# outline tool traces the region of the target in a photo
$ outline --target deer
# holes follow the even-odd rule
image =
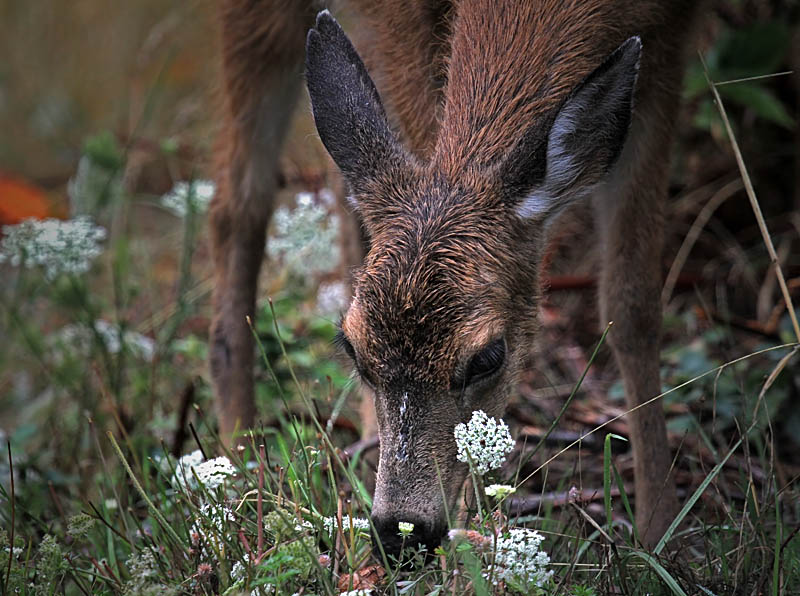
[[[647,402],[660,393],[661,258],[670,146],[678,112],[683,64],[700,3],[684,0],[349,0],[358,35],[355,46],[329,11],[309,0],[226,0],[221,4],[223,127],[216,153],[218,191],[211,208],[211,233],[215,267],[214,314],[210,332],[210,362],[222,437],[253,425],[253,341],[246,320],[253,315],[265,238],[278,182],[278,160],[290,115],[301,93],[304,74],[318,135],[345,181],[346,202],[366,237],[363,261],[353,272],[351,304],[341,319],[339,339],[362,383],[364,427],[378,428],[379,457],[371,518],[387,553],[399,551],[398,521],[414,523],[413,538],[426,545],[439,544],[469,471],[457,458],[452,428],[479,409],[494,417],[502,416],[539,325],[541,262],[546,239],[573,204],[589,203],[598,228],[601,263],[598,283],[599,321],[615,323],[607,339],[624,382],[635,477],[636,520],[643,545],[652,546],[666,531],[678,507],[662,405]]]

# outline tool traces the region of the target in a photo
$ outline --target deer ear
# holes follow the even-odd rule
[[[375,171],[385,165],[393,157],[404,152],[390,129],[378,93],[361,60],[344,32],[328,11],[324,10],[318,14],[315,27],[308,31],[306,46],[306,79],[317,129],[323,143],[351,186],[357,186],[360,180],[374,176]]]
[[[634,97],[641,53],[641,41],[639,37],[631,37],[618,48],[573,91],[560,107],[545,138],[541,133],[532,133],[532,139],[522,139],[509,157],[510,161],[523,159],[526,153],[537,163],[526,172],[528,180],[516,183],[517,189],[527,187],[525,197],[517,207],[517,212],[521,217],[549,218],[571,202],[588,194],[594,185],[600,182],[614,165],[623,148],[631,121]]]

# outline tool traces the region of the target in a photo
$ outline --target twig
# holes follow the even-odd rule
[[[707,66],[701,53],[700,59],[704,69],[704,73],[713,95],[730,141],[744,185],[771,261],[774,267],[792,323],[796,338],[800,342],[800,328],[793,305],[776,252],[762,213],[748,172],[741,153],[739,146],[732,129],[723,103],[715,84],[711,79]]]
[[[53,481],[48,481],[48,489],[51,499],[55,506],[58,511],[64,525],[67,526],[67,519],[64,510],[56,493],[54,489]]]
[[[264,472],[265,448],[262,443],[259,447],[259,465],[258,482],[257,505],[257,551],[255,564],[260,563],[263,551],[263,544],[264,540],[263,531],[264,526],[263,521],[263,500],[264,478]]]
[[[11,564],[14,557],[15,519],[15,489],[13,463],[11,453],[10,441],[7,441],[7,448],[9,464],[10,486],[11,523],[9,549],[9,556],[6,576],[4,586],[4,594],[8,594],[8,587],[10,579],[11,568]]]
[[[186,439],[186,423],[188,419],[191,404],[194,399],[195,389],[194,381],[190,380],[186,385],[181,393],[180,400],[179,414],[177,422],[171,451],[173,456],[177,458],[180,457],[183,444]]]
[[[785,71],[763,75],[754,76],[730,80],[723,81],[714,83],[717,87],[726,85],[765,79],[772,78],[780,76],[791,75],[794,71]]]
[[[136,489],[147,505],[154,517],[159,521],[163,528],[171,537],[175,541],[178,546],[182,546],[183,542],[152,501],[142,487],[122,452],[112,432],[108,430],[107,434],[111,442],[113,447],[121,461]]]
[[[712,196],[700,211],[683,241],[679,250],[674,259],[664,283],[661,296],[662,305],[666,305],[669,301],[681,271],[701,232],[715,211],[729,198],[742,188],[742,180],[736,179],[725,185]]]
[[[94,513],[97,519],[98,519],[111,531],[129,545],[131,544],[130,540],[118,530],[109,523],[102,515],[93,502],[89,501],[87,502]]]
[[[613,321],[609,321],[584,369],[573,390],[568,398],[546,432],[540,439],[532,451],[527,454],[527,458],[523,461],[521,460],[520,464],[517,468],[517,475],[515,478],[515,484],[518,479],[519,471],[538,451],[558,425],[566,411],[579,391],[594,361],[610,330],[613,325]]]
[[[194,426],[190,421],[189,423],[189,427],[192,434],[204,459],[209,459],[205,451]]]

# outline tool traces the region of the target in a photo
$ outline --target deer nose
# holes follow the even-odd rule
[[[373,516],[373,522],[382,546],[386,555],[399,558],[403,549],[416,547],[421,544],[431,553],[439,545],[446,530],[446,525],[442,523],[432,523],[417,519],[409,519],[402,516],[388,515],[390,516]],[[413,530],[405,535],[401,534],[399,526],[400,522],[413,523]],[[373,537],[373,552],[379,556],[380,550]]]

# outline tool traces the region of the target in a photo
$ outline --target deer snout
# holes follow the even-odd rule
[[[403,548],[416,547],[420,544],[424,545],[431,554],[440,543],[447,529],[444,519],[428,520],[419,519],[401,515],[387,514],[389,515],[373,515],[372,519],[385,554],[392,557],[399,557]],[[413,530],[406,536],[401,535],[399,528],[400,522],[413,523]],[[374,544],[374,553],[379,556],[380,550],[378,544]]]
[[[403,548],[413,548],[420,544],[424,545],[431,553],[440,543],[448,528],[447,510],[452,508],[460,486],[463,482],[463,477],[451,477],[451,470],[445,469],[439,479],[423,466],[418,465],[404,469],[402,474],[397,470],[387,473],[393,466],[380,465],[372,509],[372,520],[380,540],[387,555],[398,556]],[[405,536],[401,535],[400,522],[413,523],[413,530]],[[379,555],[379,550],[375,544],[375,553]]]

